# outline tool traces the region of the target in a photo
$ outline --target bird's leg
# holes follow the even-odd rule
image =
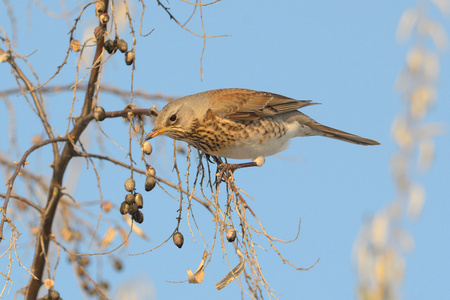
[[[220,157],[212,156],[211,156],[214,160],[217,165],[216,182],[217,185],[221,180],[227,181],[226,180],[228,176],[225,176],[225,174],[232,175],[235,170],[248,167],[252,167],[256,166],[261,167],[265,162],[265,158],[262,156],[258,157],[254,160],[251,162],[242,163],[236,164],[230,164],[226,162],[224,163]]]
[[[215,159],[216,163],[218,163],[218,169],[222,174],[225,172],[229,171],[233,172],[238,169],[257,166],[260,167],[265,163],[265,157],[261,156],[250,162],[235,164],[222,163]]]
[[[214,156],[212,156],[208,154],[204,153],[205,156],[208,162],[212,163],[215,162],[217,163],[217,160],[218,158]],[[214,161],[210,158],[212,157],[214,160]]]

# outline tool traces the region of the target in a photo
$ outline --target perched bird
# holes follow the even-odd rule
[[[208,155],[236,159],[253,159],[250,163],[235,164],[232,169],[251,166],[260,166],[264,164],[265,158],[287,149],[290,138],[306,136],[322,136],[362,145],[379,145],[379,142],[322,125],[298,110],[303,107],[315,104],[309,100],[297,100],[276,94],[246,89],[231,88],[233,89],[221,89],[208,91],[180,98],[169,103],[160,111],[154,123],[154,128],[146,137],[146,141],[159,135],[165,135],[174,139],[184,141]]]

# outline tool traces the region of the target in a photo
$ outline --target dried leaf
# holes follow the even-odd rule
[[[410,187],[409,194],[409,199],[408,203],[407,212],[409,217],[415,219],[419,217],[423,209],[424,204],[425,200],[425,190],[422,186],[415,184]]]
[[[201,261],[198,268],[194,274],[192,272],[189,268],[187,268],[188,278],[189,283],[196,284],[201,284],[204,278],[205,273],[204,270],[204,265],[206,261],[207,257],[207,251],[205,250]]]
[[[44,282],[44,285],[47,290],[49,290],[53,289],[54,285],[54,280],[50,279],[46,279]]]
[[[405,11],[402,16],[397,29],[396,36],[398,40],[405,42],[410,36],[413,29],[417,24],[419,17],[417,12],[411,9],[410,9],[406,11]]]
[[[123,229],[125,228],[120,227],[119,229],[122,239],[125,243],[125,245],[128,245],[128,233]]]
[[[240,276],[240,275],[243,271],[245,267],[245,260],[244,256],[241,251],[237,248],[236,252],[238,255],[240,260],[239,264],[220,281],[215,285],[216,289],[219,290],[225,287],[235,279]]]
[[[148,236],[146,236],[146,235],[142,229],[135,223],[133,225],[133,232],[139,236],[146,240],[150,240]],[[131,227],[132,222],[131,218],[127,215],[125,215],[123,216],[129,226]]]
[[[118,230],[111,227],[109,227],[102,240],[100,244],[100,247],[105,247],[109,245],[113,241],[116,236],[118,232]]]
[[[65,241],[70,242],[72,240],[73,236],[73,232],[69,227],[65,226],[61,229],[61,232],[60,232],[62,236]]]
[[[418,165],[421,170],[425,171],[429,169],[433,161],[433,160],[435,153],[435,146],[432,140],[428,140],[420,143],[419,146]]]
[[[385,215],[387,214],[379,214],[374,217],[372,224],[372,239],[373,243],[377,249],[380,248],[384,247],[386,245],[389,227],[389,218]]]

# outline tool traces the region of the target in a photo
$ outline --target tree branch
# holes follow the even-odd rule
[[[51,181],[50,186],[47,204],[44,215],[42,216],[40,228],[36,239],[35,254],[32,265],[31,271],[38,279],[30,277],[25,299],[30,300],[36,299],[40,288],[42,284],[42,277],[45,264],[45,253],[48,253],[50,238],[52,231],[52,226],[58,203],[61,197],[61,191],[64,175],[67,167],[74,154],[74,146],[78,141],[81,135],[89,123],[92,118],[83,118],[91,113],[93,100],[101,66],[100,62],[103,52],[104,38],[98,39],[88,86],[86,91],[84,103],[80,116],[76,120],[72,131],[67,134],[70,140],[66,142],[60,156],[54,162],[54,169]],[[107,10],[109,1],[104,1],[106,12]]]

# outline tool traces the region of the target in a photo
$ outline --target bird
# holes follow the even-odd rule
[[[323,125],[298,110],[307,106],[318,104],[308,100],[297,100],[274,93],[238,88],[228,88],[207,91],[179,98],[168,103],[158,114],[154,122],[154,128],[147,134],[145,141],[160,135],[164,135],[176,140],[180,140],[185,142],[209,156],[234,159],[246,159],[252,161],[244,163],[227,165],[232,170],[244,167],[261,166],[265,163],[265,157],[271,156],[288,148],[290,139],[295,137],[314,136],[322,136],[360,145],[380,145],[377,141],[352,134]]]

